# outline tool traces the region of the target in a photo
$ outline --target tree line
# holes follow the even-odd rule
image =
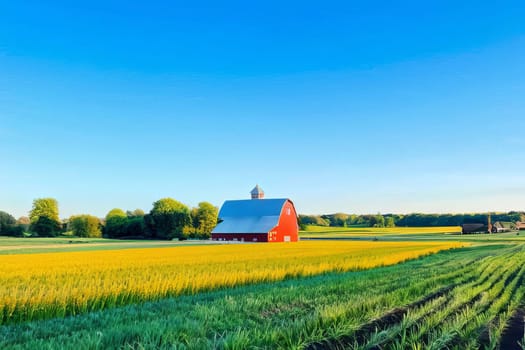
[[[469,223],[487,223],[489,213],[454,214],[431,214],[413,213],[404,215],[394,214],[357,215],[353,214],[335,213],[337,214],[317,215],[299,215],[299,223],[303,228],[307,225],[314,225],[330,227],[349,227],[353,226],[370,227],[392,227],[396,226],[405,227],[421,227],[444,226],[458,226]],[[512,222],[525,221],[525,212],[513,211],[503,213],[490,213],[492,223],[497,221],[508,222]]]
[[[135,238],[162,239],[208,238],[217,223],[218,208],[207,202],[201,202],[193,209],[172,198],[163,198],[153,203],[153,208],[147,213],[140,209],[125,211],[119,208],[111,209],[103,219],[89,214],[74,215],[64,221],[59,219],[58,202],[53,198],[38,198],[33,201],[33,205],[28,217],[15,218],[6,212],[0,211],[0,236],[22,236],[28,233],[32,236],[52,237],[67,233],[79,237]],[[415,213],[403,215],[395,214],[379,214],[363,215],[336,213],[324,215],[299,215],[298,220],[302,229],[309,225],[332,227],[392,227],[396,226],[405,227],[458,226],[467,223],[487,223],[488,213],[456,214],[429,214]],[[504,213],[490,213],[492,223],[497,221],[510,222],[525,221],[525,212],[512,211]]]
[[[207,202],[200,202],[196,208],[190,208],[184,204],[172,198],[163,198],[153,203],[153,207],[148,214],[139,209],[125,211],[119,208],[111,209],[103,219],[89,214],[74,215],[65,220],[60,220],[57,200],[53,198],[38,198],[33,201],[33,205],[28,217],[21,217],[17,220],[9,214],[0,210],[0,235],[20,237],[26,235],[38,237],[54,237],[66,234],[79,237],[136,238],[155,239],[166,239],[209,238],[211,233],[217,222],[218,208]]]

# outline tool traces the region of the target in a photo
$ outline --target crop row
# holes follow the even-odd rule
[[[385,318],[390,321],[377,327],[361,326],[358,331],[350,332],[346,335],[309,344],[309,348],[314,349],[393,349],[521,349],[520,341],[523,345],[523,318],[516,317],[516,313],[520,312],[524,299],[525,288],[523,284],[525,273],[525,268],[522,263],[525,259],[525,252],[521,246],[515,249],[507,249],[507,253],[484,259],[468,269],[462,270],[464,281],[442,293],[435,294],[433,298],[424,298],[425,302],[420,305],[406,309],[400,317],[396,318],[391,317],[391,311],[378,319]],[[369,330],[363,335],[361,329]],[[377,320],[370,323],[377,325]]]
[[[395,264],[446,249],[458,247],[460,243],[431,242],[300,242],[293,244],[255,244],[136,249],[58,253],[8,255],[0,256],[0,281],[0,323],[5,324],[72,315],[124,305],[182,295],[191,295],[206,291],[257,283],[280,281],[288,278],[309,276],[336,271],[353,271]]]
[[[19,349],[60,347],[66,349],[92,348],[227,349],[266,349],[281,348],[298,349],[348,337],[355,346],[366,346],[375,334],[375,327],[365,327],[401,309],[400,317],[391,318],[396,322],[412,316],[421,318],[449,302],[447,297],[460,286],[468,284],[475,286],[493,282],[488,270],[500,263],[498,255],[509,253],[515,248],[509,246],[475,247],[444,251],[419,259],[383,268],[342,273],[330,273],[314,276],[220,290],[84,314],[69,318],[13,324],[0,327],[0,348]],[[395,325],[387,322],[379,325],[379,332]]]

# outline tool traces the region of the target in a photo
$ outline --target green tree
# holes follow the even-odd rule
[[[385,225],[385,219],[381,214],[377,214],[377,215],[371,217],[370,220],[370,226],[373,227],[384,227]]]
[[[71,216],[68,223],[68,230],[71,230],[75,236],[82,237],[91,237],[93,238],[102,236],[100,221],[97,217],[89,215],[78,215],[76,216]]]
[[[154,221],[152,215],[148,213],[143,217],[144,225],[144,237],[147,238],[155,238],[156,236],[156,230]]]
[[[193,220],[194,226],[199,234],[203,236],[208,238],[211,236],[211,232],[217,224],[218,214],[218,208],[210,203],[206,202],[200,202],[193,212]]]
[[[128,222],[126,228],[127,236],[132,237],[146,237],[144,216],[133,216],[135,217],[128,218]]]
[[[8,227],[16,224],[16,221],[14,217],[6,212],[2,211],[0,211],[0,233],[1,235],[4,230],[4,229]]]
[[[356,224],[358,217],[358,216],[354,214],[350,214],[347,219],[346,221],[346,225],[349,226]]]
[[[4,235],[5,236],[22,236],[24,230],[22,226],[18,225],[14,217],[6,212],[0,211],[0,236]]]
[[[28,216],[22,216],[16,221],[16,225],[10,227],[7,232],[3,234],[21,237],[25,234],[23,233],[29,231],[30,224],[30,220]]]
[[[348,219],[348,215],[343,213],[335,213],[337,214],[333,214],[331,222],[332,226],[342,227],[345,226]]]
[[[146,232],[145,215],[144,211],[141,209],[136,209],[132,211],[129,210],[125,212],[128,218],[127,222],[126,231],[126,236],[131,237],[140,237],[144,238],[148,237],[148,232]]]
[[[112,238],[116,238],[123,237],[127,235],[127,231],[128,217],[123,210],[118,208],[114,208],[108,212],[105,218],[105,222],[104,231],[105,235]]]
[[[385,227],[395,227],[395,221],[393,217],[391,216],[389,216],[385,218]]]
[[[184,233],[184,227],[191,225],[190,211],[188,207],[172,198],[163,198],[153,203],[153,207],[150,213],[154,228],[154,237],[162,239],[184,238],[183,231]]]
[[[29,214],[30,222],[30,231],[40,236],[57,236],[61,230],[61,223],[59,219],[58,202],[53,198],[40,198],[34,200],[33,203],[32,209]]]
[[[39,216],[36,220],[32,222],[30,226],[30,230],[34,235],[42,237],[53,237],[57,236],[60,232],[62,228],[61,223],[46,216]]]
[[[330,221],[321,217],[322,216],[312,215],[299,215],[299,223],[305,225],[327,226],[331,225],[330,224]]]

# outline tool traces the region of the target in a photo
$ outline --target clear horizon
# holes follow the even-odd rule
[[[0,3],[0,209],[16,217],[27,216],[34,198],[51,197],[58,199],[61,218],[80,213],[103,217],[111,208],[150,210],[153,202],[167,196],[194,207],[203,200],[219,206],[227,199],[249,199],[249,192],[257,182],[269,198],[290,197],[300,214],[356,213],[457,213],[525,211],[525,51],[525,3],[515,0],[497,4],[447,1],[431,5],[409,0],[395,5],[386,3],[324,2],[320,6],[301,2],[252,4],[233,2],[218,4],[202,2],[184,6],[158,0],[147,4],[96,0],[80,5],[63,1],[49,2]]]

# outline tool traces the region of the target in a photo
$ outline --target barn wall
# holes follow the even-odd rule
[[[293,205],[290,201],[286,201],[281,212],[281,214],[278,225],[269,233],[269,241],[274,242],[282,242],[286,241],[286,237],[289,237],[289,241],[293,242],[298,241],[298,231],[297,214]],[[276,232],[273,234],[271,233]]]
[[[267,242],[268,238],[267,234],[259,234],[246,233],[242,234],[212,234],[212,239],[215,240],[235,241],[256,242]]]

